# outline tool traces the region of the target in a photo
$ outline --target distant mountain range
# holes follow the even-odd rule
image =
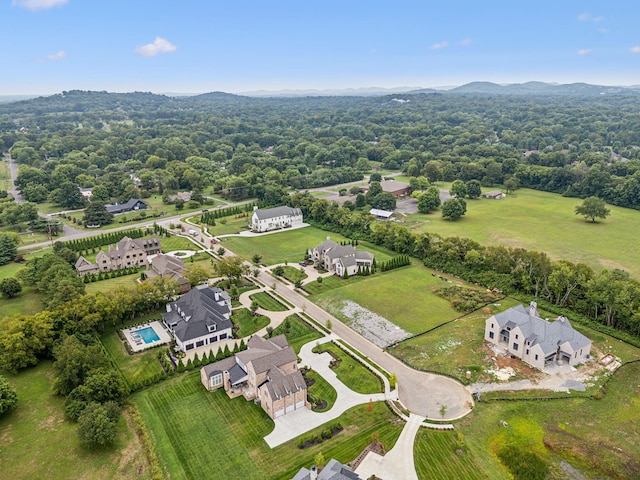
[[[505,84],[478,81],[465,84],[457,87],[447,86],[429,88],[409,87],[386,88],[380,87],[372,87],[337,89],[307,89],[263,90],[240,92],[236,94],[228,94],[221,92],[211,92],[202,94],[186,93],[160,93],[159,95],[176,98],[183,97],[206,98],[215,98],[220,99],[227,95],[237,98],[245,97],[272,98],[329,97],[349,96],[354,97],[370,97],[392,95],[438,94],[445,95],[507,95],[530,96],[576,96],[631,95],[636,96],[640,95],[640,85],[626,86],[610,86],[581,83],[562,84],[533,81],[523,83]],[[20,101],[48,95],[0,95],[0,104]]]

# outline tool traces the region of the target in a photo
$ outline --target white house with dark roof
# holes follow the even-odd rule
[[[232,337],[231,306],[231,299],[227,293],[216,287],[209,287],[205,285],[199,285],[182,296],[177,300],[166,304],[166,313],[163,313],[163,322],[173,335],[178,349],[186,351]]]
[[[250,225],[251,230],[255,232],[263,232],[285,228],[300,226],[303,224],[303,216],[302,211],[298,208],[294,208],[287,206],[281,206],[267,209],[261,209],[254,207]]]
[[[562,316],[551,322],[538,316],[536,301],[531,303],[528,309],[520,305],[494,315],[486,320],[485,333],[485,341],[500,347],[534,367],[540,369],[555,362],[563,362],[573,366],[585,362],[590,358],[591,340],[573,328],[567,318]]]
[[[352,245],[341,245],[331,240],[329,236],[325,241],[307,252],[316,265],[326,270],[335,272],[339,276],[344,276],[345,272],[350,276],[357,274],[359,268],[371,268],[373,265],[374,256],[369,252],[358,250]]]
[[[248,341],[247,350],[239,352],[233,356],[208,365],[201,369],[201,380],[207,391],[223,387],[231,398],[241,395],[260,404],[264,411],[272,418],[276,418],[296,410],[311,407],[307,401],[307,388],[303,377],[297,367],[297,356],[292,347],[288,345],[285,335],[281,335],[267,339],[254,335]]]

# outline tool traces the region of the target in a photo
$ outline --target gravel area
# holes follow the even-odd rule
[[[392,344],[410,337],[410,333],[405,331],[385,318],[367,309],[352,301],[345,301],[340,305],[333,305],[324,307],[338,312],[333,313],[341,313],[347,320],[347,322],[352,329],[379,347],[384,348]]]

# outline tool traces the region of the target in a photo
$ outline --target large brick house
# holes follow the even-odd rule
[[[257,232],[263,232],[302,225],[303,221],[303,216],[302,211],[298,208],[294,208],[287,206],[274,207],[276,208],[261,209],[254,207],[250,225],[251,230]]]
[[[76,262],[75,267],[78,275],[82,276],[95,273],[106,272],[134,267],[145,267],[149,265],[148,256],[157,254],[161,252],[161,246],[159,241],[156,237],[150,238],[131,239],[125,235],[115,246],[110,246],[107,251],[100,250],[96,256],[96,261],[94,264],[88,261],[82,255]]]
[[[573,366],[584,362],[590,358],[591,340],[573,328],[567,318],[562,316],[551,322],[538,316],[536,301],[531,303],[528,309],[520,305],[494,315],[486,320],[485,331],[485,341],[502,348],[511,354],[521,359],[535,368],[542,369],[553,363],[565,363]]]
[[[169,302],[166,306],[166,313],[163,313],[163,322],[172,333],[178,350],[186,351],[232,337],[231,306],[231,299],[227,293],[216,287],[209,287],[205,285],[199,285],[183,295],[177,301]]]
[[[186,266],[184,262],[177,257],[160,253],[152,258],[150,268],[145,272],[148,278],[158,277],[158,276],[174,280],[177,282],[180,289],[183,293],[189,291],[191,287],[190,283],[184,276],[186,273]]]
[[[331,272],[335,272],[339,276],[344,276],[345,272],[350,276],[357,274],[359,268],[372,267],[374,258],[373,254],[361,250],[357,250],[355,246],[351,245],[341,245],[331,240],[328,236],[325,241],[308,251],[309,257],[313,260],[315,264],[324,269]]]
[[[272,419],[302,408],[310,408],[307,398],[307,389],[305,381],[297,366],[297,355],[283,334],[266,340],[254,334],[247,343],[247,350],[239,352],[232,357],[207,365],[201,369],[201,381],[207,390],[223,388],[231,398],[242,395],[248,400],[255,400]]]

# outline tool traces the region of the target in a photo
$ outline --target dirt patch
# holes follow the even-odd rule
[[[49,416],[41,421],[38,425],[38,429],[44,430],[53,431],[57,430],[58,426],[62,424],[63,420],[62,416],[59,414],[55,414]]]
[[[141,443],[135,431],[130,415],[127,410],[123,410],[123,415],[126,421],[127,428],[131,435],[128,444],[118,451],[120,454],[118,464],[118,475],[122,478],[131,478],[143,476],[150,471],[149,465]]]
[[[10,425],[6,425],[3,432],[0,436],[0,445],[8,446],[9,444],[13,443],[14,439],[12,434],[13,428],[13,424],[8,424]]]

